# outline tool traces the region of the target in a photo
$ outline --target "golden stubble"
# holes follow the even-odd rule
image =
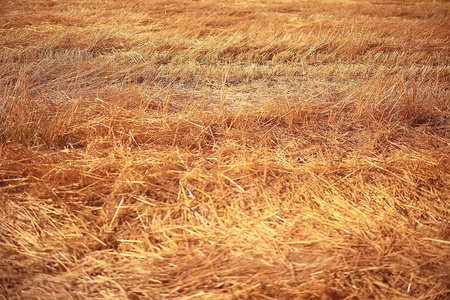
[[[11,1],[0,10],[0,299],[365,299],[420,298],[443,299],[448,298],[449,240],[449,53],[448,34],[450,5],[444,1],[58,1]]]

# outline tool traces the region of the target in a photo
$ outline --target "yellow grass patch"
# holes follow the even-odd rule
[[[221,0],[177,1],[63,1],[31,0],[9,2],[0,9],[0,299],[447,299],[450,294],[450,213],[449,52],[450,4],[445,1],[241,1]]]

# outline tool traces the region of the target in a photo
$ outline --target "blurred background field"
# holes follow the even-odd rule
[[[446,1],[378,1],[204,0],[190,1],[29,0],[0,2],[0,299],[448,299],[450,295],[450,30],[450,3]]]

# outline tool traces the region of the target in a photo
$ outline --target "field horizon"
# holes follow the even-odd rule
[[[195,0],[189,1],[28,0],[1,2],[0,12],[0,299],[446,299],[450,298],[450,3],[446,1],[392,1]]]

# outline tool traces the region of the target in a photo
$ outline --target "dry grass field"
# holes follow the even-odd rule
[[[0,0],[0,299],[450,299],[450,1],[366,0],[36,0],[14,1]]]

